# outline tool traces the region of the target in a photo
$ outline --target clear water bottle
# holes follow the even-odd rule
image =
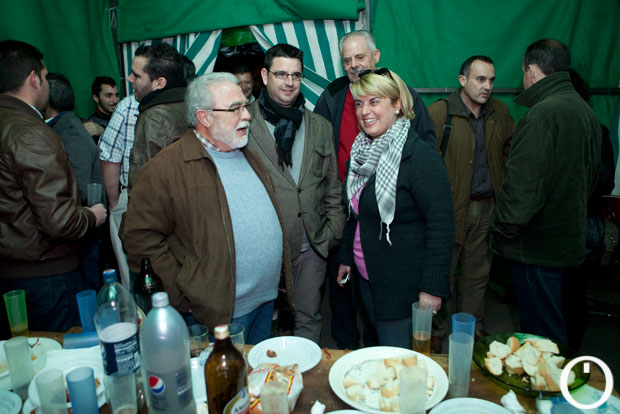
[[[107,401],[111,406],[113,414],[137,414],[136,373],[140,366],[137,337],[137,319],[136,306],[131,294],[127,289],[117,282],[116,271],[112,269],[103,272],[104,285],[97,296],[97,311],[94,319],[97,332],[101,345],[104,373],[104,382]]]
[[[188,330],[183,318],[169,303],[168,295],[164,292],[158,292],[152,296],[152,308],[145,320],[140,337],[140,343],[142,354],[142,367],[150,413],[167,413],[196,414],[196,409],[192,388],[191,367]]]

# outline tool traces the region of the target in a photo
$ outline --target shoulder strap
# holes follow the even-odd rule
[[[445,102],[446,108],[446,118],[444,124],[444,130],[441,145],[441,153],[445,158],[445,154],[449,140],[451,132],[451,117],[449,113],[449,102],[445,99],[441,99]]]

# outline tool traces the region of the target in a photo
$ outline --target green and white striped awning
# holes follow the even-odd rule
[[[362,18],[356,21],[348,20],[311,20],[250,26],[251,31],[262,48],[266,50],[278,43],[288,43],[301,49],[304,53],[304,78],[302,84],[302,92],[306,99],[306,106],[312,110],[322,91],[330,82],[343,75],[338,47],[338,39],[350,31],[362,28]],[[196,66],[198,75],[211,72],[214,67],[220,45],[222,30],[195,33],[141,42],[123,43],[124,63],[124,75],[128,93],[133,93],[131,86],[126,80],[131,72],[131,63],[136,50],[140,44],[155,44],[163,42],[169,43],[192,60]]]

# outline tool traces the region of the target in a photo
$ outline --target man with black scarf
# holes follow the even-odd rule
[[[132,63],[132,72],[128,79],[132,85],[136,99],[140,102],[139,109],[140,114],[137,121],[135,131],[135,137],[130,157],[129,190],[140,167],[156,155],[159,151],[178,139],[187,130],[186,111],[184,100],[186,89],[183,67],[183,57],[175,48],[165,43],[152,46],[148,45],[142,45],[136,50],[134,59]]]
[[[286,44],[277,44],[267,51],[261,75],[265,86],[259,98],[249,107],[252,118],[248,148],[260,158],[273,182],[278,206],[280,210],[291,254],[293,274],[293,302],[295,309],[295,335],[319,342],[321,330],[320,304],[321,300],[321,288],[325,275],[327,255],[330,249],[339,243],[344,222],[344,214],[341,202],[341,189],[333,143],[332,127],[324,118],[304,108],[305,99],[300,92],[301,81],[303,77],[303,52],[297,48]]]

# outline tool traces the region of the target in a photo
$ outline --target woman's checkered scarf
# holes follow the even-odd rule
[[[371,176],[376,172],[376,178],[375,189],[378,208],[382,223],[386,224],[387,229],[386,238],[390,246],[392,245],[390,238],[390,225],[394,219],[396,186],[404,144],[407,138],[410,125],[410,121],[404,117],[394,123],[385,134],[378,138],[372,139],[362,131],[356,137],[352,147],[350,164],[346,187],[349,209],[351,209],[351,199],[366,183]],[[380,228],[379,239],[381,239],[382,228]]]

